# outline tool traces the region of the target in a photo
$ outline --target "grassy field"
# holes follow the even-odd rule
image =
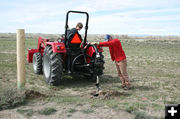
[[[129,39],[121,39],[122,45],[127,56],[128,66],[128,71],[132,86],[131,90],[125,90],[120,87],[121,83],[117,75],[115,64],[111,61],[108,48],[104,48],[105,66],[104,75],[100,76],[101,83],[101,87],[104,92],[118,92],[118,95],[103,95],[98,97],[94,97],[90,94],[96,90],[93,82],[87,80],[80,76],[73,77],[69,76],[64,76],[61,85],[56,87],[50,86],[44,82],[43,75],[36,75],[33,73],[32,64],[26,63],[26,81],[27,81],[25,89],[27,91],[31,91],[31,95],[28,99],[28,95],[16,93],[16,70],[16,42],[15,38],[11,38],[1,37],[0,40],[0,108],[0,118],[7,117],[8,118],[12,117],[23,118],[29,117],[34,118],[38,117],[39,118],[79,118],[77,119],[89,118],[100,119],[98,118],[115,119],[124,118],[135,119],[164,119],[164,112],[165,104],[175,104],[180,103],[180,41],[174,40],[173,41],[167,40],[150,40],[140,41]],[[27,37],[25,44],[26,49],[37,48],[37,38]],[[8,99],[8,96],[12,98],[15,95],[11,101],[2,101]],[[94,39],[89,38],[89,42]],[[11,102],[10,106],[7,105]],[[21,98],[25,95],[25,98]]]

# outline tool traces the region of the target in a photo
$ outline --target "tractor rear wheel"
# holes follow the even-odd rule
[[[51,46],[46,46],[45,51],[44,49],[43,60],[43,70],[44,78],[46,82],[52,85],[59,85],[62,78],[62,72],[63,70],[62,71],[63,66],[62,68],[62,63],[61,54],[57,53],[53,53],[52,48]]]
[[[33,56],[33,65],[34,73],[38,74],[42,74],[42,58],[41,53],[37,52],[38,53],[34,53]]]

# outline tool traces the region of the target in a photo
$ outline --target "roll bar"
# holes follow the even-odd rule
[[[89,18],[89,14],[86,12],[78,11],[74,11],[70,10],[72,11],[68,11],[66,15],[66,19],[65,28],[65,40],[67,40],[67,31],[69,27],[68,24],[69,14],[72,13],[81,14],[85,14],[86,15],[86,19],[85,30],[84,43],[85,44],[86,44],[87,36],[88,24]],[[84,48],[84,45],[83,46]]]

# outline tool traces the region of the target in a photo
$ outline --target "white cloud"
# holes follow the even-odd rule
[[[175,5],[180,4],[180,1],[178,0],[150,0],[152,1],[146,0],[84,0],[84,2],[77,7],[81,9],[81,10],[85,10],[84,9],[89,11],[90,12],[102,11],[107,10],[107,11],[112,10],[116,10],[137,8],[147,8],[145,9],[160,8],[158,7],[164,8],[171,7],[172,9]]]
[[[93,21],[89,23],[91,24],[89,25],[93,26],[92,29],[98,33],[107,33],[124,34],[128,33],[133,34],[154,34],[165,35],[166,33],[169,34],[174,34],[179,35],[176,33],[178,32],[172,29],[177,29],[180,27],[180,23],[172,23],[175,21],[180,21],[180,14],[170,14],[172,12],[180,11],[180,9],[160,9],[158,10],[141,10],[116,13],[107,14],[99,16],[96,16],[90,19]],[[168,14],[164,14],[167,12],[171,12]],[[158,13],[158,15],[155,14]],[[160,14],[163,13],[162,15]]]

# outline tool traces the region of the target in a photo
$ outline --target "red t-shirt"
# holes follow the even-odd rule
[[[121,43],[119,39],[112,39],[114,40],[101,42],[99,44],[100,47],[109,47],[109,49],[112,61],[115,61],[113,60],[117,61],[121,61],[127,58],[126,57],[126,56],[122,47]]]

